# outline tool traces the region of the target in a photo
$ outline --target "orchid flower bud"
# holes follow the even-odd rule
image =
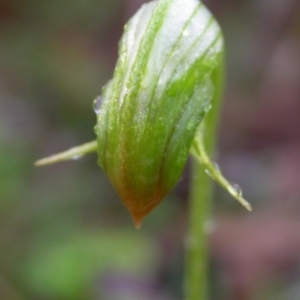
[[[125,31],[120,44],[119,57],[113,78],[104,91],[102,107],[97,117],[97,134],[99,163],[106,173],[137,224],[141,222],[142,218],[161,202],[179,180],[188,157],[190,148],[197,129],[211,105],[214,87],[211,77],[212,72],[219,66],[223,47],[222,39],[219,27],[205,7],[198,0],[161,0],[148,3],[141,8],[125,27]]]
[[[159,0],[143,5],[127,24],[119,46],[119,56],[112,80],[103,88],[102,103],[97,112],[97,123],[95,129],[98,144],[93,143],[85,145],[89,151],[97,150],[99,164],[104,170],[121,199],[131,214],[137,227],[145,216],[169,193],[178,181],[186,164],[193,141],[198,145],[203,142],[197,133],[206,115],[212,106],[213,94],[220,88],[212,75],[222,67],[223,41],[220,29],[214,18],[199,0]],[[207,157],[201,161],[215,174],[215,179],[219,181],[221,174],[213,172],[213,165]],[[193,153],[203,158],[205,154],[203,147],[194,148]],[[69,150],[74,154],[81,147]]]

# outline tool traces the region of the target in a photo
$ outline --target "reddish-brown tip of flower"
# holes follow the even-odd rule
[[[115,182],[115,187],[118,194],[123,203],[126,207],[130,213],[134,222],[136,228],[139,229],[143,220],[163,199],[166,194],[166,189],[162,188],[160,184],[153,188],[152,190],[148,188],[146,190],[143,186],[142,188],[138,185],[134,186],[134,188],[132,184],[125,184],[129,181],[124,179],[125,175],[123,178],[123,182]]]
[[[145,216],[138,213],[132,213],[131,211],[131,215],[133,219],[135,227],[137,228],[135,229],[140,229],[142,221],[144,217]]]
[[[131,207],[129,210],[135,225],[136,229],[139,229],[141,226],[142,222],[147,215],[153,210],[155,206],[157,206],[160,201],[159,202],[154,204],[150,206],[145,209],[133,208]]]
[[[162,201],[161,197],[158,198],[146,199],[146,201],[131,201],[133,200],[128,201],[127,199],[122,198],[123,202],[129,211],[131,215],[135,226],[138,230],[141,226],[142,222],[147,215]]]

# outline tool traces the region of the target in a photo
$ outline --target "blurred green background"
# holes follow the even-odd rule
[[[0,0],[0,300],[99,300],[182,300],[183,246],[187,220],[189,166],[174,192],[145,220],[141,230],[135,230],[129,216],[96,162],[96,156],[92,155],[75,162],[67,162],[45,168],[34,168],[33,163],[37,159],[93,139],[95,118],[92,108],[93,99],[100,95],[102,86],[111,78],[117,55],[117,46],[124,24],[145,1],[139,0],[71,0],[38,1],[34,0]],[[227,178],[243,187],[244,195],[253,204],[254,210],[250,215],[220,188],[216,187],[212,218],[207,225],[210,243],[212,300],[300,300],[300,67],[300,0],[206,0],[206,4],[216,16],[224,31],[227,48],[227,82],[219,134],[219,145],[216,159]]]

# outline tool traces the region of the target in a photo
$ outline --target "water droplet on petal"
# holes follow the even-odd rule
[[[98,132],[97,128],[98,128],[96,124],[94,127],[94,132],[97,136]]]
[[[96,114],[99,114],[101,107],[102,101],[102,97],[100,96],[96,98],[93,102],[93,109]]]
[[[188,122],[187,126],[187,130],[189,131],[193,130],[194,126],[195,128],[194,124],[195,124],[194,120],[192,120]]]
[[[211,104],[207,104],[204,108],[205,113],[207,113],[211,110],[212,106]]]
[[[237,184],[233,183],[235,184],[232,184],[232,186],[234,190],[238,196],[242,197],[242,191],[241,187]]]
[[[188,30],[184,30],[182,34],[184,35],[182,36],[189,36],[189,31]]]

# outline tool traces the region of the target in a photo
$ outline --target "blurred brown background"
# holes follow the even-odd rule
[[[55,0],[49,1],[27,0],[0,0],[0,300],[87,300],[91,299],[126,300],[182,300],[183,243],[186,226],[189,176],[188,168],[175,191],[146,219],[141,230],[135,230],[129,216],[96,162],[96,156],[92,155],[76,162],[68,162],[45,168],[34,168],[33,163],[36,159],[93,139],[95,118],[92,108],[92,100],[101,93],[101,87],[111,78],[117,55],[117,45],[124,24],[145,0]],[[206,0],[206,4],[213,12],[224,30],[227,48],[227,81],[219,137],[217,160],[227,178],[243,187],[244,195],[253,205],[255,211],[248,213],[220,188],[216,187],[212,219],[208,224],[211,254],[211,282],[212,300],[300,300],[300,50],[300,0]]]

